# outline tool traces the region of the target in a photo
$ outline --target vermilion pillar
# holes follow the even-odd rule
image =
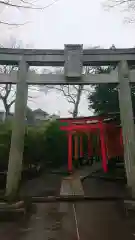
[[[107,170],[107,156],[106,151],[105,136],[104,127],[102,123],[100,125],[100,135],[101,149],[102,163],[103,168],[104,172],[107,172],[108,168]]]
[[[68,171],[71,172],[72,172],[72,134],[70,131],[68,134]]]
[[[83,156],[83,138],[84,137],[80,136],[80,158],[84,157]]]
[[[92,135],[88,134],[88,158],[90,158],[91,157],[93,153],[92,152],[92,145],[91,136]]]
[[[75,149],[74,155],[74,159],[77,160],[78,160],[78,136],[76,134],[74,137],[74,151]]]

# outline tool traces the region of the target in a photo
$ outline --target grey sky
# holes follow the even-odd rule
[[[135,44],[134,40],[135,34],[134,25],[123,24],[124,13],[119,11],[119,8],[111,11],[105,11],[102,5],[103,1],[99,0],[60,0],[55,4],[51,6],[53,7],[48,8],[43,11],[19,11],[16,9],[12,10],[12,11],[8,9],[4,10],[1,16],[6,19],[11,18],[17,21],[23,21],[26,19],[32,22],[19,28],[8,28],[4,26],[0,26],[0,30],[3,31],[3,36],[1,36],[1,42],[8,38],[15,36],[18,40],[22,40],[25,44],[29,44],[35,48],[63,48],[64,44],[69,43],[76,44],[74,43],[79,43],[84,45],[84,47],[94,46],[109,47],[113,44],[117,47],[133,47]],[[40,93],[40,97],[36,98],[36,104],[31,102],[30,106],[34,108],[36,107],[40,107],[47,111],[51,113],[53,112],[58,113],[59,110],[62,116],[66,116],[68,113],[68,109],[71,109],[71,106],[65,101],[61,95],[52,92],[46,96],[42,93]],[[91,113],[88,110],[87,102],[83,95],[80,107],[80,111],[81,115],[87,115]],[[50,0],[44,0],[39,2],[44,5],[46,5],[52,1]]]

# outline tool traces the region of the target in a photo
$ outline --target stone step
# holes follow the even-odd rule
[[[78,175],[72,175],[69,177],[67,177],[63,179],[61,185],[60,196],[80,196],[84,195],[84,193],[82,185],[80,178],[80,176]],[[69,204],[67,203],[60,203],[59,211],[63,213],[67,213],[69,209]]]
[[[61,196],[78,195],[76,196],[80,195],[84,195],[83,187],[81,181],[80,176],[77,174],[78,175],[74,174],[71,176],[63,179],[61,185],[60,196]]]
[[[84,196],[84,192],[82,184],[80,178],[80,176],[73,178],[72,183],[72,189],[73,195],[78,196]]]
[[[66,178],[62,180],[60,192],[60,196],[62,196],[73,195],[72,190],[71,183],[71,179],[67,178]]]

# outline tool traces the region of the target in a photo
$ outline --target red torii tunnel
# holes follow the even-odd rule
[[[91,139],[91,135],[94,134],[98,135],[99,139],[99,145],[97,145],[96,150],[97,154],[101,157],[102,161],[102,165],[104,172],[105,172],[109,171],[107,167],[109,159],[116,157],[120,157],[123,156],[123,151],[122,134],[121,127],[119,126],[108,118],[102,117],[96,117],[92,116],[94,117],[74,118],[70,118],[60,119],[60,122],[64,122],[68,125],[66,126],[61,126],[60,129],[68,132],[68,171],[72,173],[73,167],[72,161],[73,155],[72,137],[74,134],[74,140],[75,144],[74,149],[74,157],[76,161],[79,157],[82,157],[83,157],[83,140],[81,135],[80,134],[84,133],[87,134],[88,138],[88,149],[87,149],[89,159],[93,154],[93,144]],[[79,133],[79,139],[76,133]],[[78,155],[78,148],[80,148],[79,151],[79,156]]]

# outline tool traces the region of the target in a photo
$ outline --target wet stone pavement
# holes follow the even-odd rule
[[[36,205],[36,211],[33,215],[26,219],[23,219],[19,221],[7,223],[8,222],[0,222],[0,240],[46,240],[92,240],[121,240],[130,240],[135,239],[135,218],[130,219],[129,217],[126,217],[123,206],[121,206],[121,203],[115,202],[83,202],[74,204],[70,203],[64,203],[65,207],[60,208],[62,203],[41,203]],[[83,182],[83,186],[85,194],[91,196],[125,196],[125,187],[117,182],[106,182],[102,180],[91,179],[87,179]],[[54,178],[54,186],[53,183],[53,177],[51,177],[51,190],[55,187],[59,188],[58,190],[60,191],[60,184],[56,183],[56,175]],[[45,182],[45,187],[48,187],[49,182]]]
[[[60,204],[47,204],[41,203],[43,204],[37,204],[37,210],[36,214],[32,215],[30,219],[25,221],[21,221],[17,223],[3,223],[0,227],[0,239],[7,240],[14,240],[12,239],[19,240],[38,240],[36,239],[45,240],[43,239],[50,240],[61,240],[65,239],[66,240],[70,239],[72,240],[76,239],[76,235],[74,218],[73,217],[72,206],[68,205],[68,212],[63,213],[59,211],[60,207]]]

